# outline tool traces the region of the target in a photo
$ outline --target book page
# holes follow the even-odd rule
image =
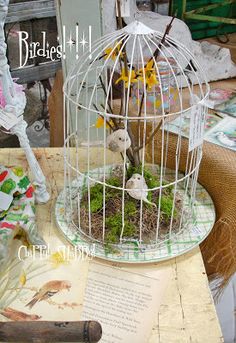
[[[146,343],[150,336],[154,320],[157,315],[163,294],[163,292],[169,279],[169,270],[162,270],[158,272],[156,267],[155,274],[156,278],[132,272],[126,269],[122,269],[98,263],[91,263],[89,268],[87,284],[85,293],[83,310],[81,316],[81,320],[96,320],[100,322],[102,326],[103,332],[101,343],[118,343],[125,342]]]

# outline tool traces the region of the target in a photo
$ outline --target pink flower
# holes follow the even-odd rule
[[[13,82],[14,86],[15,94],[20,94],[24,91],[24,87],[21,85],[16,83],[17,79],[14,79]],[[4,96],[3,93],[1,83],[0,85],[0,107],[3,108],[6,106],[6,101]]]

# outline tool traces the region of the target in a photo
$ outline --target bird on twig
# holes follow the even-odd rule
[[[50,298],[54,295],[61,291],[66,289],[69,291],[71,287],[71,283],[69,281],[63,280],[54,280],[48,282],[41,287],[38,292],[35,293],[32,300],[27,304],[24,306],[29,306],[27,307],[31,308],[38,302],[49,299]]]
[[[28,314],[17,310],[9,307],[6,308],[0,312],[1,315],[13,321],[33,321],[41,319],[41,316],[34,314]]]

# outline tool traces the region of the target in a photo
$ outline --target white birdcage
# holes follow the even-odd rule
[[[209,91],[203,71],[191,53],[184,46],[167,35],[154,31],[136,20],[124,28],[103,37],[93,44],[92,49],[88,49],[78,61],[67,78],[64,87],[65,109],[65,184],[56,206],[56,215],[59,226],[70,241],[74,244],[89,246],[95,246],[95,255],[113,260],[141,262],[152,261],[172,257],[189,250],[203,239],[212,227],[214,216],[208,215],[208,224],[201,226],[201,219],[206,207],[196,196],[196,190],[202,194],[208,202],[208,207],[213,206],[207,193],[197,182],[199,167],[202,155],[203,133],[206,110],[204,103]]]

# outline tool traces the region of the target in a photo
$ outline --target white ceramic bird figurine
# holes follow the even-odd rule
[[[119,129],[111,133],[107,138],[107,148],[112,151],[115,152],[124,152],[131,147],[131,140],[128,133],[125,129]]]
[[[145,180],[143,176],[137,173],[135,174],[133,174],[131,178],[126,182],[126,186],[128,194],[133,198],[138,200],[142,200],[147,203],[156,207],[156,204],[151,202],[147,199],[148,193],[148,188]]]
[[[216,136],[218,141],[224,145],[231,147],[236,147],[236,143],[234,141],[227,137],[227,136],[224,132],[220,131],[222,132],[217,132],[215,136]]]

